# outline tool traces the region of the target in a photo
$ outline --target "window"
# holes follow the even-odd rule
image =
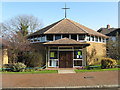
[[[110,40],[115,41],[116,41],[116,37],[114,36],[110,36]]]
[[[34,40],[35,39],[31,38],[31,42],[34,42]]]
[[[72,49],[72,47],[59,47],[59,49]]]
[[[106,42],[106,40],[107,39],[103,38],[103,42]]]
[[[56,51],[50,51],[49,56],[49,66],[52,67],[57,67],[58,65],[58,52]]]
[[[50,51],[50,59],[58,59],[58,52],[56,51]]]
[[[94,41],[94,36],[91,36],[91,40]]]
[[[90,41],[90,36],[87,36],[87,41]]]
[[[82,47],[74,47],[74,49],[82,49]]]
[[[44,42],[45,40],[45,35],[41,35],[41,42]]]
[[[99,37],[99,42],[101,42],[101,37]]]
[[[82,59],[82,51],[74,51],[74,59]]]
[[[55,35],[55,40],[61,39],[61,35]]]
[[[54,67],[58,66],[58,60],[49,60],[49,66]]]
[[[82,60],[74,60],[74,66],[82,66]]]
[[[58,47],[50,47],[50,49],[58,49]]]
[[[73,34],[71,35],[71,39],[77,40],[77,35]]]
[[[41,37],[39,35],[38,37],[38,41],[41,41]]]
[[[53,35],[47,35],[47,41],[53,41]]]
[[[69,38],[69,34],[64,34],[63,33],[62,38],[66,38],[64,37]]]
[[[79,40],[85,40],[85,35],[79,35]]]
[[[98,42],[98,37],[95,37],[95,41]]]

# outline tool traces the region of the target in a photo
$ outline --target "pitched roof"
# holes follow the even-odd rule
[[[57,40],[44,43],[44,45],[62,45],[60,46],[65,45],[84,45],[89,46],[90,44],[85,42],[81,42],[71,39],[64,37],[66,38],[59,39]]]
[[[106,37],[106,36],[102,34],[91,29],[77,23],[71,20],[65,18],[61,20],[59,20],[59,21],[48,26],[30,35],[31,36],[42,34],[86,34],[98,36]]]
[[[117,32],[120,36],[120,28],[116,29],[115,30],[110,32],[109,35],[110,36],[116,36]]]
[[[96,32],[99,32],[105,35],[109,36],[109,32],[110,33],[116,30],[118,28],[101,28]]]

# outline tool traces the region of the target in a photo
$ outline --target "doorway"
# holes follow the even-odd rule
[[[73,52],[71,51],[60,51],[59,54],[59,68],[73,68]]]

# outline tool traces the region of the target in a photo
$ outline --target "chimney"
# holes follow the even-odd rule
[[[110,29],[110,25],[108,23],[107,28],[108,29]]]

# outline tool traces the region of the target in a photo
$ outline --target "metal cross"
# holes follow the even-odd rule
[[[66,10],[71,8],[67,8],[66,5],[65,3],[65,8],[61,8],[65,10],[65,19],[67,15]]]

